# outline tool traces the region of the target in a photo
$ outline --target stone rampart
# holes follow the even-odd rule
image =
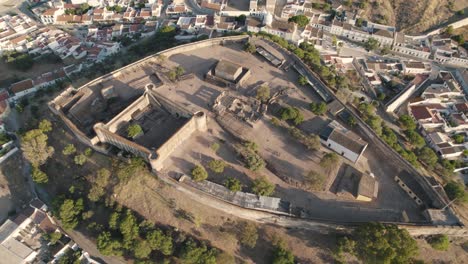
[[[190,120],[173,135],[160,147],[156,150],[157,158],[158,159],[154,159],[150,162],[153,169],[157,171],[161,170],[163,167],[163,162],[171,155],[174,150],[186,140],[190,138],[196,131],[206,131],[206,116],[203,112],[199,112],[192,116]]]

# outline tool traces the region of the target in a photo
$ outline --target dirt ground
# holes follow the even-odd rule
[[[454,34],[456,35],[460,35],[460,34],[464,36],[465,41],[468,41],[468,26],[465,26],[454,30]]]
[[[271,240],[274,235],[283,239],[294,254],[303,263],[328,263],[331,259],[330,249],[334,244],[334,237],[327,237],[317,233],[294,230],[288,230],[273,226],[262,226],[259,230],[259,240],[255,249],[247,249],[239,245],[236,235],[238,231],[237,226],[241,220],[234,216],[225,214],[212,208],[199,204],[193,203],[192,199],[169,186],[165,185],[152,176],[148,175],[140,175],[133,177],[126,185],[120,185],[115,188],[114,197],[118,202],[135,210],[144,217],[161,225],[171,226],[194,235],[199,239],[208,241],[213,245],[249,263],[270,263],[272,249]]]
[[[468,263],[468,240],[459,238],[450,238],[451,243],[449,249],[446,251],[439,251],[434,249],[429,245],[425,239],[417,239],[419,250],[419,254],[418,259],[421,259],[425,261],[425,263],[452,263],[463,264]]]
[[[0,224],[8,217],[8,215],[16,210],[18,211],[29,203],[32,198],[29,186],[28,178],[29,168],[19,151],[0,164]]]
[[[42,74],[59,69],[65,65],[61,63],[55,64],[39,63],[35,63],[31,69],[25,72],[17,70],[7,66],[3,59],[0,59],[0,85],[3,87],[8,87],[12,83],[25,79],[30,78],[34,78]]]

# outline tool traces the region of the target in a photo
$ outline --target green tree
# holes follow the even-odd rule
[[[280,118],[283,120],[292,120],[295,125],[298,125],[303,122],[304,118],[302,114],[298,108],[294,107],[283,107],[280,111]]]
[[[423,147],[419,152],[419,159],[423,162],[430,167],[432,167],[437,163],[438,159],[437,155],[436,154],[432,149],[428,147]]]
[[[51,245],[55,245],[62,237],[62,233],[60,232],[52,232],[46,235],[48,235],[47,237]]]
[[[465,140],[465,138],[463,134],[456,134],[452,136],[452,138],[455,142],[455,143],[459,144],[463,144]]]
[[[372,51],[376,49],[377,49],[380,44],[377,40],[373,38],[369,38],[364,44],[365,48],[370,51]]]
[[[119,227],[119,223],[120,213],[118,212],[114,212],[110,215],[109,220],[109,228],[113,230],[115,230]]]
[[[294,258],[294,256],[291,251],[287,249],[282,246],[277,246],[274,251],[273,255],[273,259],[272,264],[293,264],[295,263]]]
[[[412,117],[406,114],[399,116],[399,124],[402,129],[409,130],[415,130],[416,128],[416,124],[412,118]]]
[[[34,64],[33,58],[29,55],[30,54],[17,52],[13,52],[7,52],[3,54],[3,57],[8,66],[10,66],[17,70],[24,71],[31,69]]]
[[[71,264],[69,263],[77,264],[81,263],[80,258],[82,254],[81,250],[74,251],[73,249],[69,248],[68,248],[56,263],[59,264]]]
[[[103,187],[97,185],[93,185],[90,190],[88,194],[88,199],[91,201],[95,202],[99,201],[102,196],[104,195],[105,191]]]
[[[119,226],[119,229],[123,236],[124,240],[124,245],[126,241],[127,242],[134,240],[139,237],[139,228],[136,217],[133,214],[130,210],[127,210],[127,211]]]
[[[418,148],[421,148],[426,145],[426,143],[423,137],[418,133],[414,130],[409,130],[407,131],[406,132],[406,136],[407,134],[410,143],[414,146]]]
[[[431,237],[428,241],[432,248],[433,248],[440,251],[447,251],[449,247],[450,243],[448,236],[444,234],[440,234],[442,235],[436,235]]]
[[[136,124],[131,124],[127,129],[127,136],[130,138],[134,138],[143,133],[143,130],[140,125]]]
[[[256,47],[253,43],[249,42],[247,42],[244,46],[244,50],[247,52],[251,53],[255,53],[256,51]]]
[[[74,145],[72,144],[67,144],[64,148],[62,152],[63,154],[67,156],[75,153],[76,151],[76,149]]]
[[[304,183],[312,190],[318,191],[322,190],[324,184],[326,179],[327,178],[319,173],[312,171],[310,171],[305,177]]]
[[[339,158],[337,154],[333,152],[332,152],[325,154],[321,159],[319,165],[320,163],[320,166],[326,169],[330,169],[336,166],[339,161]]]
[[[215,142],[213,142],[210,146],[211,150],[212,149],[216,154],[217,152],[218,151],[220,147],[219,143]]]
[[[349,247],[345,251],[357,256],[363,263],[410,263],[410,260],[417,254],[418,250],[416,242],[405,229],[400,229],[395,225],[384,225],[380,223],[368,223],[358,227],[354,230],[350,239],[353,243],[348,243]]]
[[[252,192],[258,195],[263,196],[269,196],[273,194],[275,190],[275,185],[271,184],[265,177],[261,177],[254,180],[253,183]]]
[[[297,24],[300,27],[306,27],[309,22],[309,18],[307,16],[303,15],[297,15],[288,19],[288,22],[292,22]]]
[[[465,202],[467,199],[467,194],[466,194],[464,186],[462,184],[458,183],[455,181],[449,181],[444,187],[444,189],[448,197],[452,200],[456,199],[460,202]]]
[[[337,39],[336,35],[333,35],[332,38],[332,46],[338,47],[337,46],[337,42],[338,44]]]
[[[311,104],[310,102],[310,108],[313,113],[317,115],[324,115],[327,110],[327,106],[324,102],[316,103],[312,102]]]
[[[398,144],[398,140],[397,136],[394,131],[390,128],[386,126],[384,126],[382,130],[382,134],[381,138],[389,145],[393,148],[395,148],[396,144]]]
[[[48,119],[44,119],[42,120],[41,120],[38,126],[39,129],[44,133],[46,133],[52,131],[52,124]]]
[[[112,238],[111,233],[106,231],[101,233],[100,233],[97,238],[96,245],[97,243],[97,248],[101,254],[105,255],[114,255],[119,256],[123,255],[122,246],[121,242]]]
[[[47,145],[48,136],[39,129],[35,129],[27,132],[22,136],[21,147],[24,157],[34,166],[38,166],[43,165],[46,161],[54,152],[54,148]]]
[[[247,150],[243,156],[244,158],[245,163],[245,167],[253,171],[258,171],[264,168],[266,164],[262,157],[256,152],[255,151]]]
[[[177,73],[174,71],[172,70],[168,72],[168,78],[172,81],[176,81],[177,77]]]
[[[193,180],[196,181],[202,181],[208,178],[208,174],[204,167],[200,165],[196,165],[192,170],[191,172]]]
[[[449,26],[445,29],[445,33],[449,35],[453,35],[454,31],[454,27],[451,25]]]
[[[87,157],[86,156],[82,154],[79,154],[75,156],[74,159],[75,164],[76,164],[81,166],[85,164],[87,160]]]
[[[146,238],[151,248],[151,249],[160,251],[162,254],[168,256],[172,254],[173,250],[173,243],[172,239],[169,235],[165,235],[161,230],[153,230],[148,233]]]
[[[174,70],[175,70],[177,78],[181,77],[185,72],[185,69],[184,68],[180,66],[176,66]]]
[[[47,174],[40,170],[37,166],[33,166],[32,169],[32,174],[31,174],[33,181],[40,184],[42,183],[46,183],[48,182],[48,178]]]
[[[242,186],[241,182],[237,179],[232,177],[228,177],[224,183],[225,187],[229,189],[230,191],[234,192],[241,191],[242,187]]]
[[[302,75],[300,75],[298,79],[299,84],[303,86],[304,86],[308,84],[308,81],[306,77]]]
[[[257,228],[255,224],[251,222],[242,222],[239,226],[240,231],[238,234],[238,239],[241,244],[248,247],[253,248],[255,247],[257,242],[258,236]]]
[[[216,250],[212,249],[208,249],[205,244],[202,243],[199,247],[196,242],[194,242],[191,238],[186,241],[182,247],[180,254],[180,258],[184,264],[216,264]]]
[[[362,18],[358,18],[357,20],[356,18],[356,23],[354,24],[358,27],[362,27],[363,23],[364,22]]]
[[[357,125],[357,121],[355,117],[351,115],[350,115],[347,120],[347,124],[352,127],[356,126]]]
[[[152,250],[148,242],[144,240],[139,240],[139,241],[135,243],[134,252],[135,257],[138,259],[144,259],[148,258],[151,253]]]
[[[264,84],[257,89],[256,96],[257,99],[263,102],[266,102],[270,97],[270,88]]]
[[[91,156],[93,152],[91,148],[90,149],[89,147],[84,150],[84,155],[88,157],[90,157]]]
[[[79,217],[78,217],[82,212],[84,208],[83,200],[81,198],[76,201],[69,199],[64,200],[59,210],[59,219],[61,220],[62,224],[65,229],[74,229],[79,223]]]
[[[214,159],[209,162],[208,163],[208,168],[214,172],[216,173],[220,173],[224,172],[225,166],[226,168],[226,163],[222,160],[216,160]]]

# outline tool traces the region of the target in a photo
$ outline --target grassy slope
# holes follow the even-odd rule
[[[468,0],[390,0],[369,0],[370,3],[362,15],[376,22],[386,22],[397,27],[397,29],[408,33],[417,34],[434,28],[450,19],[451,21],[461,19],[462,17],[456,15],[454,11],[449,10],[448,6],[448,2],[453,1],[454,5],[453,10],[465,9],[465,13],[468,14]]]

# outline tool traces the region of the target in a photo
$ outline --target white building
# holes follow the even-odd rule
[[[359,160],[362,155],[367,147],[368,143],[363,140],[358,136],[352,132],[344,128],[335,121],[333,121],[320,133],[320,137],[322,144],[323,144],[340,155],[355,163]]]

